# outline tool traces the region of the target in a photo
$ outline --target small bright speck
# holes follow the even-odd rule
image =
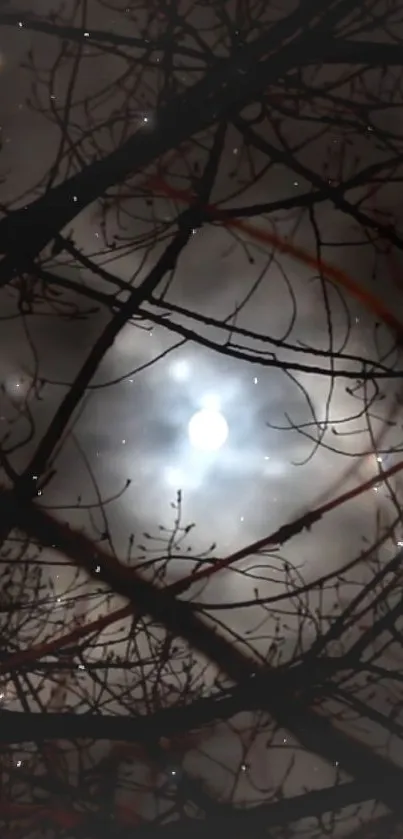
[[[378,463],[382,463],[382,457],[378,456],[377,457],[377,461]]]
[[[99,565],[97,567],[96,565],[95,572],[96,573],[100,573],[100,571],[101,569]]]
[[[218,411],[203,409],[192,416],[188,426],[188,433],[190,442],[194,448],[203,451],[217,451],[223,446],[227,439],[229,431],[227,422],[224,416]]]
[[[240,519],[241,522],[245,521],[244,520],[244,516],[241,516]]]
[[[255,386],[258,382],[258,378],[256,377],[255,376],[254,381],[253,379]]]
[[[57,599],[57,603],[60,603],[61,602],[61,598],[59,596]]]
[[[171,775],[174,776],[176,775],[176,770],[174,769],[171,770]]]
[[[270,457],[269,456],[265,456],[264,459],[265,461],[269,461],[270,459]]]
[[[1,701],[4,697],[4,693],[2,691],[0,694],[0,699]]]
[[[403,541],[398,541],[397,544],[398,547],[403,547]]]
[[[295,187],[299,186],[299,182],[298,181],[294,181],[293,184]]]
[[[23,27],[23,22],[21,21],[18,22],[18,27],[21,28]]]
[[[241,766],[241,770],[242,772],[246,772],[248,768],[248,767],[246,763],[242,763]]]
[[[380,488],[377,487],[372,488],[374,489],[374,492],[378,492],[378,489]]]
[[[73,196],[73,201],[76,202],[78,201],[78,197],[76,196],[77,195]]]
[[[148,123],[149,120],[147,116],[143,117],[143,123]]]
[[[122,441],[122,445],[125,445],[126,444],[126,440],[124,438]]]
[[[90,37],[90,33],[88,32],[84,32],[84,37],[86,38]]]
[[[79,664],[78,667],[79,670],[85,670],[85,666],[83,664]]]
[[[22,762],[23,761],[19,760],[16,763],[16,765],[19,769],[22,765]]]

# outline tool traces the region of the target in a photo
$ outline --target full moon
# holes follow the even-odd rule
[[[190,420],[188,427],[188,431],[189,439],[194,448],[204,451],[216,451],[221,448],[227,439],[229,430],[225,417],[218,411],[203,409],[194,414]]]

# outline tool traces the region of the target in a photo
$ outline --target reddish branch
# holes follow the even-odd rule
[[[334,282],[347,291],[377,317],[393,330],[399,341],[403,341],[403,324],[382,301],[354,280],[343,270],[323,260],[318,260],[315,256],[305,249],[269,230],[260,228],[235,218],[228,218],[214,205],[205,205],[201,208],[209,219],[218,221],[222,220],[225,227],[233,228],[247,236],[263,244],[269,244],[278,252],[291,256],[300,263],[313,269],[328,279]],[[149,179],[150,186],[159,189],[168,196],[189,204],[195,199],[188,190],[180,190],[170,185],[164,179],[155,177]]]

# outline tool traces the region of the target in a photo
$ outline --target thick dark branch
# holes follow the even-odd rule
[[[153,837],[157,839],[207,839],[212,836],[217,836],[224,831],[226,836],[241,839],[246,839],[250,836],[267,836],[267,828],[291,824],[303,818],[317,817],[329,812],[334,812],[354,804],[375,799],[379,800],[383,785],[387,783],[395,796],[399,797],[400,772],[394,772],[383,778],[373,778],[369,781],[358,781],[314,791],[247,809],[234,809],[232,814],[222,813],[216,818],[212,817],[205,820],[183,819],[179,822],[174,822],[157,829],[154,825],[144,826],[136,830],[136,839],[147,839]]]
[[[27,714],[4,710],[0,716],[0,741],[16,743],[31,740],[48,740],[61,738],[76,739],[86,737],[140,744],[149,744],[164,736],[168,737],[198,729],[221,720],[227,720],[243,710],[265,710],[267,705],[267,695],[274,692],[281,693],[287,688],[288,692],[305,683],[310,679],[315,682],[345,669],[345,658],[322,659],[314,668],[305,666],[304,660],[293,668],[258,670],[231,689],[223,690],[205,698],[199,698],[183,705],[167,707],[152,714],[134,716],[80,715],[65,713],[37,713]],[[244,674],[253,670],[245,657],[243,668]],[[7,660],[2,662],[2,673],[6,672]],[[131,666],[134,670],[140,662],[132,662]],[[172,600],[172,611],[176,610],[176,603]],[[57,662],[53,669],[60,668]],[[157,600],[160,592],[156,589]],[[28,664],[22,671],[30,668]]]
[[[367,784],[371,784],[376,778],[379,783],[379,800],[396,812],[401,811],[402,805],[401,795],[398,791],[398,787],[391,785],[383,785],[382,779],[397,773],[403,781],[403,770],[394,765],[388,760],[344,732],[339,727],[335,727],[323,714],[306,707],[299,703],[275,696],[267,703],[276,722],[288,729],[307,750],[317,754],[330,763],[339,765],[343,771]]]
[[[320,62],[329,64],[367,65],[370,67],[382,67],[403,66],[403,45],[400,43],[391,43],[387,44],[366,42],[359,40],[355,41],[343,40],[334,40],[327,43],[324,49]],[[318,57],[316,56],[311,60],[303,61],[304,64],[314,64],[318,63]]]
[[[237,712],[253,705],[250,690],[234,690],[233,692],[206,699],[195,700],[191,705],[168,708],[147,716],[141,715],[137,717],[55,713],[26,713],[2,710],[0,714],[0,742],[16,743],[57,740],[62,738],[74,740],[86,737],[97,740],[123,741],[128,743],[145,744],[156,742],[162,737],[167,737],[201,727],[222,719],[228,719]]]

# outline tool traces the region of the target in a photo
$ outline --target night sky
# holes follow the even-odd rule
[[[379,379],[379,389],[355,390],[354,378],[340,377],[332,383],[329,359],[312,354],[310,350],[345,354],[335,365],[344,370],[360,370],[362,360],[399,366],[393,335],[358,301],[295,260],[214,223],[195,230],[181,257],[166,294],[167,306],[143,303],[143,319],[135,319],[121,331],[97,373],[51,466],[56,472],[37,501],[91,536],[105,528],[100,510],[77,509],[97,504],[98,490],[107,502],[108,529],[117,554],[124,560],[131,533],[138,561],[144,556],[144,545],[159,547],[148,535],[159,538],[172,526],[178,489],[182,491],[182,525],[196,524],[168,566],[165,581],[174,580],[192,570],[194,559],[185,557],[188,544],[193,556],[211,548],[218,558],[265,535],[313,506],[371,477],[381,465],[397,462],[401,448],[400,379]],[[71,382],[110,316],[99,304],[62,287],[30,316],[18,317],[17,296],[7,288],[0,292],[2,322],[0,328],[0,403],[5,445],[19,444],[10,459],[17,471],[24,468]],[[0,28],[1,201],[11,207],[22,207],[43,193],[60,146],[62,121],[73,58],[60,61],[49,88],[49,70],[56,59],[60,41],[17,25]],[[284,591],[283,562],[294,569],[295,579],[310,581],[357,556],[393,517],[387,488],[379,487],[336,511],[268,559],[252,557],[197,588],[195,597],[214,607]],[[150,189],[139,172],[121,187],[110,190],[107,202],[94,202],[64,231],[83,254],[122,280],[138,283],[154,265],[184,205]],[[101,94],[127,64],[112,54],[94,58],[87,44],[75,84],[69,131],[81,150],[79,159],[69,155],[66,140],[55,184],[98,155],[105,155],[133,130],[156,131],[161,82],[154,74],[125,81],[127,91]],[[315,222],[320,232],[323,259],[341,268],[398,313],[402,293],[393,283],[388,259],[368,242],[358,224],[326,201],[319,203],[314,220],[299,208],[250,219],[252,224],[274,230],[315,254]],[[245,146],[235,127],[229,127],[211,202],[227,208],[291,198],[310,189],[309,181],[290,166],[271,163]],[[169,314],[169,304],[188,308],[199,317],[223,321],[292,345],[291,349],[255,344],[291,366],[283,370],[231,356],[182,338],[146,316]],[[281,126],[289,144],[302,144],[296,158],[326,180],[336,179],[341,154],[346,178],[383,155],[376,137],[366,131],[343,142],[343,131],[331,126],[305,146],[303,141],[318,129],[290,117]],[[264,653],[273,620],[256,607],[216,612],[219,618]],[[201,173],[213,134],[208,130],[169,166],[169,179],[179,189],[189,189],[189,173]],[[74,263],[72,256],[45,254],[42,265],[60,277],[109,293],[108,284]],[[134,33],[139,24],[90,0],[86,27]],[[227,437],[215,450],[213,436],[189,439],[189,422],[201,410],[205,418],[225,417]],[[88,120],[97,126],[123,109],[124,96],[129,97],[126,118],[111,132],[97,127],[97,144],[86,141],[83,97],[97,94]],[[171,312],[172,320],[199,331],[208,341],[223,341],[229,333]],[[399,211],[399,183],[382,186],[376,198],[377,207],[395,213]],[[254,759],[261,788],[283,771],[268,766],[258,737]],[[63,598],[72,572],[61,567],[51,573],[54,598]],[[33,74],[19,65],[30,49],[35,63],[38,100],[45,113],[38,113],[32,90]],[[210,746],[231,759],[231,737],[226,730]],[[315,785],[319,762],[308,757],[304,780]],[[397,528],[382,549],[388,558],[402,535]],[[285,620],[283,638],[292,638],[296,617],[291,613]],[[56,3],[36,0],[35,13],[45,15]],[[322,367],[322,374],[294,371],[293,364]],[[267,120],[258,130],[271,142],[276,134]],[[252,346],[248,338],[234,338],[241,351]],[[192,70],[179,74],[184,87],[192,82]],[[17,0],[4,4],[7,11],[21,8]],[[393,128],[396,112],[384,116]]]

